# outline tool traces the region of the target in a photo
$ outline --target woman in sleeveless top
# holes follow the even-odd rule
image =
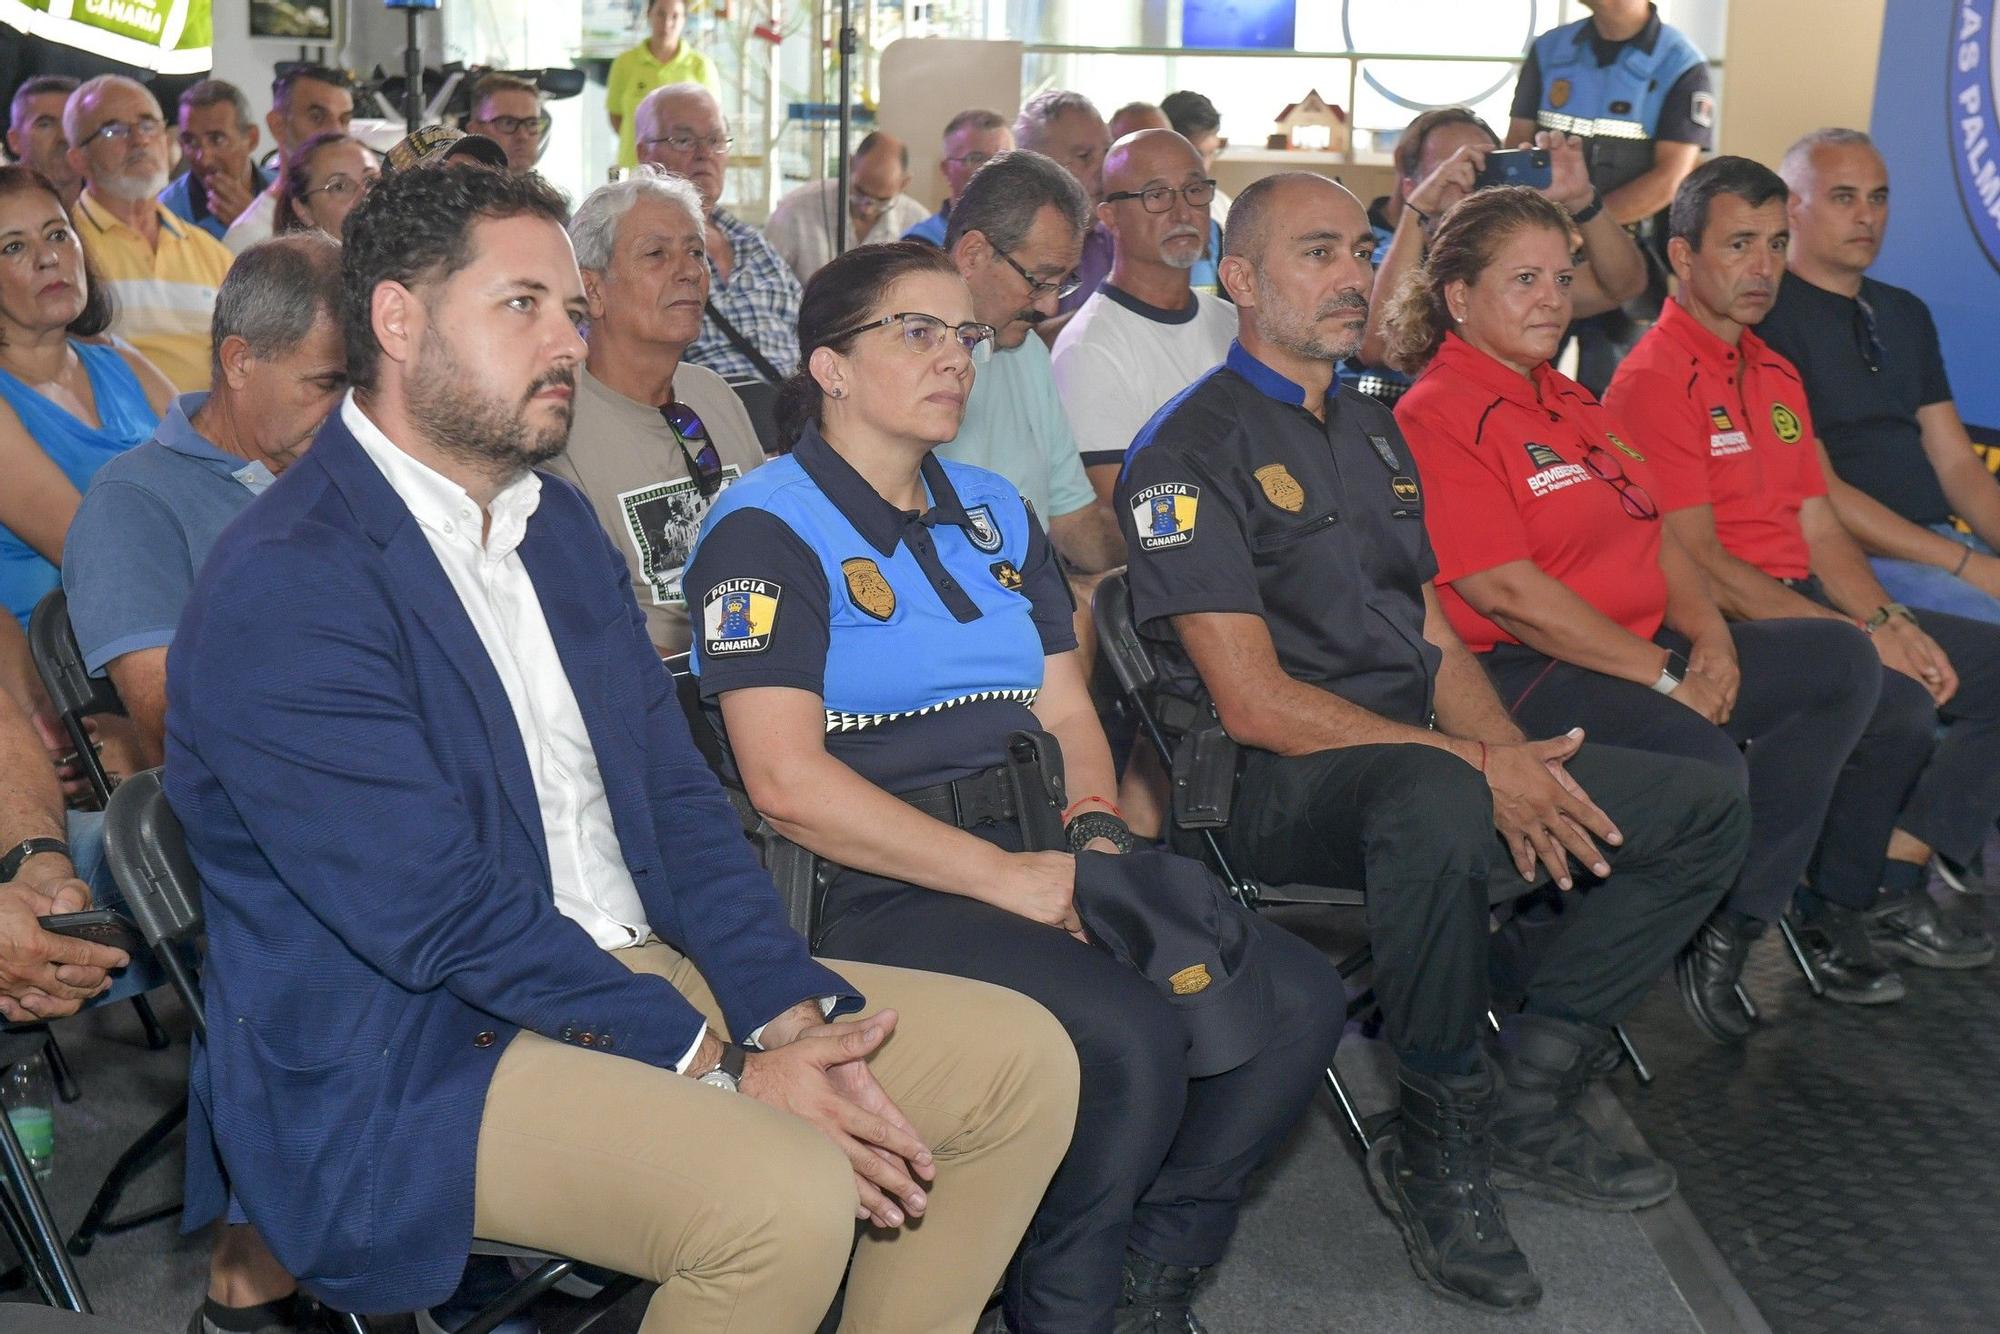
[[[46,179],[26,166],[0,166],[0,478],[0,601],[24,626],[36,602],[58,584],[64,537],[82,492],[104,461],[150,438],[174,391],[158,370],[134,350],[89,341],[110,325],[110,303],[90,275],[67,210]]]

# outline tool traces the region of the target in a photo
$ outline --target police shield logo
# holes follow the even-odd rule
[[[1559,454],[1548,446],[1535,442],[1526,442],[1524,448],[1536,470],[1562,466],[1564,461]]]
[[[1003,587],[1012,591],[1020,591],[1024,584],[1023,576],[1012,561],[1001,560],[993,563],[989,568],[998,583]]]
[[[1152,551],[1186,544],[1193,540],[1200,489],[1190,484],[1162,483],[1142,489],[1130,501],[1130,512],[1142,550]]]
[[[1548,95],[1550,106],[1554,109],[1560,109],[1566,105],[1570,97],[1572,89],[1571,81],[1565,78],[1559,78],[1550,85]]]
[[[1388,468],[1393,471],[1400,470],[1402,464],[1395,451],[1385,436],[1369,433],[1368,438],[1372,447]]]
[[[968,523],[966,530],[968,538],[976,549],[989,554],[998,552],[1002,545],[1002,536],[989,505],[981,504],[966,510]]]
[[[703,603],[703,652],[713,658],[760,651],[770,645],[781,592],[781,586],[765,580],[744,578],[723,581],[708,591]]]
[[[841,568],[851,600],[863,612],[877,620],[886,621],[894,614],[896,603],[894,591],[874,560],[867,558],[850,558],[842,561]]]
[[[1255,470],[1253,475],[1260,485],[1266,498],[1274,505],[1290,513],[1300,513],[1305,506],[1306,496],[1302,487],[1282,464],[1269,464]]]
[[[1773,427],[1781,441],[1788,444],[1795,443],[1801,438],[1803,431],[1801,421],[1794,412],[1782,403],[1774,403],[1771,412],[1771,419]]]
[[[1406,504],[1415,503],[1419,498],[1419,490],[1417,482],[1411,476],[1399,475],[1391,479],[1391,489],[1396,499]]]

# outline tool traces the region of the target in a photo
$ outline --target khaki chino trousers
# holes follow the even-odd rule
[[[868,1000],[869,1010],[896,1009],[899,1027],[869,1061],[874,1076],[931,1148],[937,1169],[925,1217],[894,1231],[865,1230],[855,1248],[857,1194],[846,1156],[814,1125],[741,1094],[729,1094],[660,1068],[522,1032],[503,1052],[487,1095],[477,1149],[474,1232],[481,1238],[549,1251],[660,1283],[641,1327],[643,1334],[813,1334],[853,1257],[840,1328],[844,1334],[964,1334],[972,1329],[1070,1142],[1077,1100],[1078,1062],[1065,1032],[1044,1009],[1016,993],[981,983],[902,969],[828,960]],[[721,1010],[692,961],[656,942],[613,953],[630,968],[664,977],[723,1034]]]

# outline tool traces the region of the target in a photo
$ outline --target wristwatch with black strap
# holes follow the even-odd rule
[[[15,877],[23,863],[33,856],[52,853],[70,857],[72,851],[63,840],[52,837],[31,837],[20,842],[0,857],[0,882],[10,881]]]
[[[732,1093],[739,1091],[741,1077],[746,1064],[748,1051],[745,1047],[724,1041],[721,1045],[721,1056],[717,1065],[697,1077],[698,1082]]]

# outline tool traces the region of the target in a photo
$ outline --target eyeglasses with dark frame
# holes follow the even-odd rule
[[[1643,521],[1656,521],[1660,518],[1657,506],[1648,492],[1626,475],[1623,466],[1615,456],[1601,446],[1592,445],[1585,455],[1584,466],[1594,476],[1610,485],[1616,490],[1627,515]]]
[[[819,345],[828,346],[859,334],[900,324],[902,339],[906,347],[922,355],[934,355],[943,345],[944,336],[948,334],[956,339],[975,365],[983,365],[990,359],[996,330],[990,325],[973,322],[952,325],[933,315],[919,312],[899,312],[831,335]]]
[[[482,120],[475,118],[472,123],[486,125],[502,135],[512,135],[531,128],[538,136],[547,133],[553,121],[549,113],[543,112],[533,117],[497,116]]]
[[[1049,281],[1036,278],[1006,251],[997,245],[992,245],[992,249],[1029,285],[1031,300],[1038,300],[1051,293],[1064,300],[1082,286],[1082,277],[1074,272],[1057,281]]]
[[[700,416],[681,402],[670,402],[659,409],[662,417],[673,433],[690,477],[694,481],[703,500],[711,500],[721,487],[723,467],[717,449],[707,434]],[[686,443],[690,440],[698,441],[699,447],[691,454]]]
[[[1165,186],[1153,187],[1139,191],[1121,191],[1105,195],[1105,203],[1135,199],[1140,201],[1146,213],[1163,214],[1172,210],[1175,195],[1184,198],[1190,208],[1204,208],[1213,202],[1218,184],[1212,179],[1204,179],[1181,187]]]

